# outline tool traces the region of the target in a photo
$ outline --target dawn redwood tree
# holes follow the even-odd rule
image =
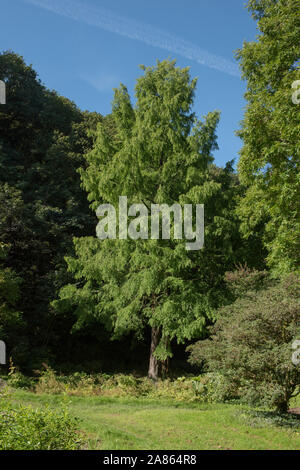
[[[103,323],[112,333],[113,338],[133,332],[140,338],[151,328],[151,344],[148,376],[154,379],[158,377],[160,364],[164,364],[172,356],[171,341],[182,343],[188,339],[204,334],[207,320],[212,319],[214,310],[222,296],[220,289],[224,271],[238,261],[240,243],[234,211],[235,198],[240,189],[230,163],[223,170],[213,165],[212,151],[217,148],[216,137],[216,128],[219,118],[219,112],[209,113],[202,122],[196,118],[192,110],[196,79],[190,80],[189,69],[176,67],[175,61],[161,61],[155,67],[143,68],[144,75],[138,78],[136,86],[136,105],[132,106],[127,90],[122,84],[115,92],[110,127],[98,124],[93,150],[86,154],[87,168],[81,171],[82,182],[93,210],[103,203],[111,203],[117,210],[120,196],[127,196],[129,205],[140,202],[150,209],[151,204],[205,204],[205,248],[198,251],[186,251],[186,240],[175,239],[171,230],[171,240],[153,239],[109,239],[101,240],[95,237],[74,238],[76,257],[66,257],[69,269],[74,275],[76,283],[65,286],[60,293],[60,298],[55,304],[60,310],[69,309],[71,303],[78,317],[76,328],[81,328],[92,319]]]
[[[264,244],[268,251],[268,265],[278,273],[300,270],[300,149],[299,145],[300,125],[300,71],[299,67],[300,51],[300,0],[249,0],[248,7],[254,19],[258,20],[259,34],[256,41],[245,43],[238,53],[243,76],[247,81],[247,90],[246,94],[247,106],[239,135],[244,141],[238,168],[241,181],[249,188],[240,205],[239,211],[242,222],[242,231],[246,237],[259,230],[263,236]]]

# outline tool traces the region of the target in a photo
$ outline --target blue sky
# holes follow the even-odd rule
[[[194,111],[200,117],[215,109],[221,110],[221,120],[218,130],[219,151],[215,152],[216,164],[221,165],[234,158],[238,160],[238,153],[241,143],[234,133],[238,128],[243,115],[245,84],[241,79],[234,57],[234,51],[243,45],[243,41],[255,40],[257,32],[256,25],[248,13],[244,0],[118,0],[1,0],[1,18],[0,41],[2,50],[11,49],[24,57],[25,61],[33,66],[46,86],[71,99],[81,108],[105,114],[110,112],[114,88],[123,82],[133,96],[135,80],[142,73],[138,64],[154,65],[157,59],[176,58],[179,66],[190,66],[192,77],[198,77]]]

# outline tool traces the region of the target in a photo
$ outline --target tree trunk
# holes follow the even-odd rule
[[[149,362],[148,377],[156,382],[158,378],[159,368],[159,362],[155,356],[154,357],[154,352],[159,343],[160,337],[160,329],[157,327],[152,327],[151,334],[150,358]]]
[[[166,359],[161,362],[161,372],[162,378],[167,378],[169,374],[170,364],[170,357],[167,357]],[[170,341],[168,337],[167,336],[164,340],[164,343],[167,350],[168,350],[170,343]]]
[[[286,390],[285,389],[284,397],[282,397],[281,401],[277,403],[276,409],[277,407],[277,412],[284,414],[288,412],[289,404],[290,398],[291,400],[291,394],[293,393],[290,393]]]
[[[288,411],[288,403],[284,401],[282,402],[278,404],[277,403],[276,411],[281,414],[286,414]]]

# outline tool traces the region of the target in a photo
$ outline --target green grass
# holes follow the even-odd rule
[[[133,449],[158,450],[235,449],[257,449],[261,450],[286,449],[300,450],[300,421],[296,419],[277,419],[277,425],[273,414],[257,410],[255,412],[244,406],[237,404],[185,404],[162,400],[89,397],[65,397],[57,395],[40,395],[18,390],[14,392],[13,399],[24,404],[31,404],[36,407],[48,404],[55,406],[63,401],[67,402],[71,414],[80,418],[80,427],[85,432],[88,443],[86,447],[92,449],[115,450]]]

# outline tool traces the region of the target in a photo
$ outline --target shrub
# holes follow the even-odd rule
[[[230,305],[220,309],[217,322],[211,329],[212,337],[189,347],[190,355],[189,361],[193,364],[203,365],[204,361],[211,372],[220,372],[238,389],[241,396],[249,402],[259,402],[272,407],[276,407],[279,412],[286,412],[291,398],[299,393],[300,379],[300,367],[293,364],[291,359],[292,353],[291,345],[295,339],[300,338],[300,279],[295,275],[291,275],[284,280],[261,290],[252,290],[244,292],[243,296],[237,299]],[[237,279],[233,276],[236,284]],[[243,285],[245,281],[243,276]]]
[[[75,418],[69,416],[68,412],[64,409],[58,410],[54,410],[49,408],[41,409],[34,409],[30,407],[21,405],[13,405],[6,399],[2,397],[0,403],[0,450],[74,450],[79,448],[81,443],[77,429],[77,422]]]
[[[239,398],[239,392],[238,388],[225,377],[218,373],[208,373],[202,375],[198,377],[193,378],[192,382],[195,393],[197,397],[201,398],[203,402],[214,403],[223,402]]]
[[[13,375],[9,375],[7,379],[7,384],[14,388],[18,388],[31,389],[34,387],[34,379],[25,375],[18,371],[16,371]]]
[[[174,380],[167,379],[159,380],[155,383],[146,377],[137,377],[133,375],[118,374],[110,375],[104,373],[94,374],[89,374],[78,372],[68,375],[59,375],[53,370],[47,366],[45,371],[41,372],[34,385],[31,389],[39,394],[58,394],[82,396],[125,397],[145,397],[153,399],[161,398],[172,399],[176,401],[203,402],[220,402],[231,399],[236,397],[236,391],[228,381],[224,377],[219,374],[208,373],[197,377],[192,376],[184,377],[180,377]],[[18,376],[14,380],[11,374],[10,383],[16,387],[22,387],[26,386],[26,381],[20,380],[18,372],[13,372]]]

